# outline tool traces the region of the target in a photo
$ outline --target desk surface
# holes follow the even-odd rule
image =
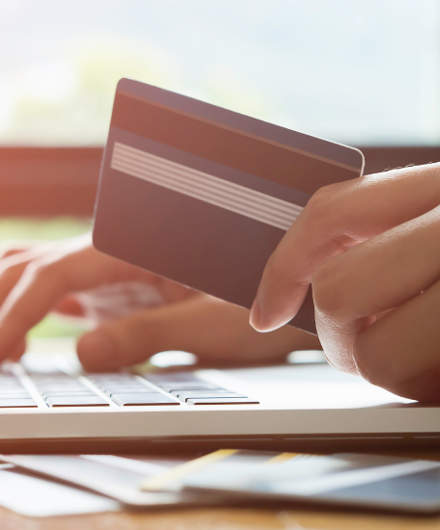
[[[387,515],[352,511],[305,508],[287,510],[242,508],[169,510],[160,510],[149,512],[124,512],[74,516],[43,518],[26,518],[0,507],[0,529],[11,530],[145,530],[298,530],[306,529],[321,530],[435,530],[440,530],[440,516],[415,516]],[[397,454],[401,456],[440,460],[440,450],[433,452]]]
[[[24,517],[0,508],[0,528],[7,530],[142,530],[281,530],[300,530],[304,529],[323,530],[343,530],[347,529],[360,530],[426,530],[440,529],[440,517],[428,518],[372,515],[337,512],[319,512],[299,510],[275,511],[244,509],[203,509],[187,511],[144,513],[121,513],[32,519]]]

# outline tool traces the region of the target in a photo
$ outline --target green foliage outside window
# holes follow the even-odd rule
[[[88,231],[91,229],[91,222],[87,220],[82,220],[70,218],[40,219],[10,218],[0,219],[0,243],[4,244],[26,240],[59,240],[79,235]],[[79,323],[69,319],[64,319],[53,315],[49,315],[30,332],[29,336],[33,338],[38,337],[47,337],[76,336],[82,332],[84,328]]]

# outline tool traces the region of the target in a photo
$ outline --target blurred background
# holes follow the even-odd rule
[[[130,77],[300,131],[368,149],[373,153],[395,153],[415,153],[435,153],[440,143],[440,0],[184,0],[79,0],[67,3],[56,0],[0,0],[0,240],[19,238],[60,239],[90,230],[93,202],[102,148],[105,144],[116,83],[122,77]],[[33,331],[34,336],[77,334],[80,327],[48,318]]]
[[[101,145],[105,142],[116,81],[122,77],[129,77],[189,95],[292,128],[341,142],[362,145],[388,141],[397,144],[438,143],[440,139],[440,4],[437,0],[225,0],[79,0],[67,3],[54,0],[1,0],[0,16],[0,142],[11,144],[50,145]]]

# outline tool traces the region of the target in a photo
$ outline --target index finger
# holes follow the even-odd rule
[[[58,254],[51,255],[46,258],[34,261],[29,264],[18,282],[9,294],[2,306],[0,312],[0,361],[8,357],[10,353],[23,338],[30,329],[46,316],[60,298],[66,293],[89,288],[105,281],[106,277],[102,270],[100,255],[95,250],[86,248],[82,251],[64,254],[64,249],[60,248]]]
[[[315,271],[325,261],[350,247],[429,211],[440,203],[440,164],[430,164],[366,176],[321,188],[311,199],[299,217],[288,231],[266,265],[251,312],[250,324],[258,331],[267,332],[278,328],[290,321],[300,308]]]

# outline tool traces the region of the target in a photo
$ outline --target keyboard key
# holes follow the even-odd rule
[[[115,376],[111,375],[98,377],[94,376],[89,376],[89,379],[98,385],[116,384],[125,383],[141,383],[138,377],[124,374],[120,376]]]
[[[91,378],[89,379],[92,381],[96,384],[104,385],[111,384],[143,384],[143,380],[137,377],[126,377],[122,378],[110,378],[106,379],[102,378],[97,379]]]
[[[248,396],[241,394],[224,390],[194,390],[190,391],[184,391],[174,392],[171,394],[183,401],[188,401],[188,399],[195,398],[247,398]]]
[[[56,386],[65,385],[82,385],[82,383],[75,378],[56,379],[50,378],[51,379],[46,379],[32,378],[33,383],[38,387],[39,386],[45,386],[58,385]]]
[[[142,377],[149,381],[158,386],[162,386],[163,384],[176,383],[192,382],[196,382],[202,381],[196,376],[190,372],[182,372],[178,373],[151,374],[142,374]]]
[[[77,383],[81,383],[81,381],[76,377],[65,377],[61,378],[57,377],[58,378],[50,377],[49,378],[45,377],[40,378],[38,377],[31,377],[32,381],[36,384],[38,385],[53,384],[62,384]]]
[[[161,393],[157,392],[158,393],[142,393],[114,394],[111,396],[114,402],[121,406],[147,406],[176,405],[180,405],[180,403],[165,395]]]
[[[38,378],[34,377],[30,378],[37,384],[55,384],[76,383],[81,383],[81,381],[78,377],[74,376],[70,377],[66,376],[66,377],[59,378],[61,377]]]
[[[197,398],[195,399],[188,399],[187,403],[191,405],[233,405],[238,404],[236,405],[247,404],[259,404],[259,402],[250,398]]]
[[[140,390],[144,389],[153,388],[142,383],[132,382],[133,383],[128,382],[126,383],[122,383],[114,384],[114,383],[106,385],[99,385],[100,388],[105,389],[123,389],[127,388],[134,389],[138,389]]]
[[[113,394],[117,394],[140,393],[154,393],[162,395],[157,389],[143,385],[141,388],[135,387],[136,388],[131,387],[111,388],[105,390],[105,394],[109,396]]]
[[[118,379],[114,380],[102,381],[96,382],[96,384],[105,385],[130,385],[134,384],[139,385],[144,385],[145,381],[142,379],[138,377],[134,378]]]
[[[20,381],[14,376],[0,376],[0,386],[3,386],[11,384],[16,384],[21,385]]]
[[[90,373],[87,375],[90,379],[95,380],[104,380],[104,379],[108,380],[112,379],[116,380],[127,379],[132,379],[137,377],[137,375],[135,374],[130,373],[126,372],[105,372],[103,373]]]
[[[133,376],[128,376],[124,375],[123,377],[112,378],[106,378],[102,377],[96,378],[91,377],[90,380],[100,389],[108,394],[118,391],[122,393],[127,389],[135,391],[141,391],[152,387],[149,386],[137,377]]]
[[[37,407],[37,405],[32,398],[10,398],[8,399],[4,398],[0,398],[0,408],[12,408],[23,407],[28,408],[33,407]]]
[[[46,401],[51,407],[62,407],[85,406],[110,406],[102,397],[95,395],[90,396],[70,396],[52,397],[48,397]]]
[[[38,387],[49,386],[83,386],[83,383],[79,381],[74,379],[69,379],[71,380],[59,381],[45,381],[33,380],[34,384]]]
[[[69,385],[55,385],[51,386],[47,385],[49,386],[41,386],[37,387],[40,392],[41,393],[46,392],[50,392],[77,391],[81,391],[87,389],[88,391],[88,388],[84,386],[80,385],[73,386]]]
[[[3,394],[0,396],[0,400],[7,399],[25,399],[29,398],[32,399],[29,393],[30,392],[12,392],[9,394]]]
[[[24,396],[28,396],[29,394],[27,390],[22,387],[11,387],[13,388],[5,389],[0,389],[0,398],[7,397],[13,394],[15,395],[19,394],[23,394]]]
[[[94,392],[91,390],[83,389],[85,390],[75,391],[64,391],[66,392],[58,391],[54,391],[44,392],[41,394],[43,398],[54,397],[87,396],[97,396],[96,392]]]
[[[191,390],[202,389],[200,390],[207,389],[218,389],[222,388],[210,383],[194,381],[195,382],[179,383],[169,383],[165,384],[157,385],[164,390],[169,392],[178,391]]]

